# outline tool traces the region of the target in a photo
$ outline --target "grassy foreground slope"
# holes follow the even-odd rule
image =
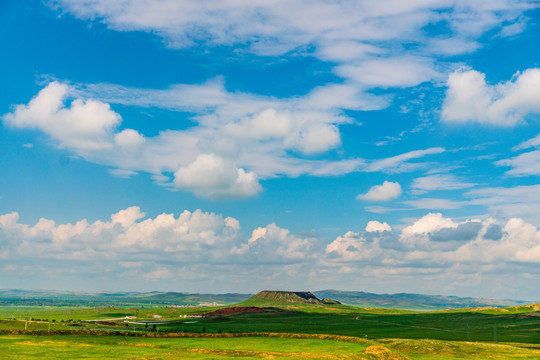
[[[9,354],[2,359],[32,359],[43,358],[66,359],[188,359],[233,359],[258,357],[292,359],[374,359],[369,354],[374,351],[372,342],[342,337],[281,335],[277,334],[261,334],[253,336],[234,337],[225,335],[217,336],[198,336],[167,338],[109,336],[0,336],[0,354]],[[384,352],[394,359],[404,359],[387,348]]]
[[[522,347],[511,344],[494,344],[450,342],[435,340],[415,340],[389,339],[379,342],[337,336],[282,334],[253,334],[249,336],[232,336],[223,334],[218,336],[200,335],[196,336],[168,338],[117,336],[60,336],[34,335],[0,336],[0,353],[3,359],[13,360],[32,359],[157,359],[233,359],[256,358],[293,359],[352,359],[381,360],[432,359],[439,360],[462,359],[540,359],[540,350]]]

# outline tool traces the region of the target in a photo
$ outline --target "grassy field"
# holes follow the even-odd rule
[[[65,308],[59,307],[41,308],[37,307],[19,308],[10,308],[2,307],[0,313],[0,329],[20,329],[37,330],[56,329],[109,328],[115,330],[134,329],[140,331],[152,330],[153,322],[158,322],[156,329],[160,331],[185,332],[195,333],[284,332],[346,335],[370,339],[391,338],[418,339],[436,339],[450,341],[475,341],[514,342],[540,344],[540,317],[538,312],[500,311],[482,312],[478,311],[401,313],[359,310],[355,312],[348,311],[316,312],[312,308],[307,311],[294,311],[273,308],[261,313],[247,313],[209,318],[182,318],[186,312],[196,313],[194,309],[165,309]],[[149,322],[149,327],[143,324],[125,324],[124,316],[137,316],[136,322]],[[103,319],[103,323],[85,321]],[[156,319],[151,316],[159,314],[163,318]],[[198,312],[212,310],[207,308]]]
[[[218,337],[207,336],[164,338],[117,336],[80,336],[14,335],[0,336],[0,353],[3,359],[154,359],[230,359],[253,358],[302,359],[367,359],[378,360],[433,359],[438,360],[457,359],[540,359],[540,350],[522,347],[515,344],[493,344],[462,342],[451,342],[436,340],[419,340],[387,339],[377,342],[353,338],[309,335],[277,334],[256,334],[249,336],[226,337],[231,335],[222,334]]]
[[[215,308],[198,308],[176,309],[172,308],[54,307],[0,307],[0,353],[3,359],[71,358],[114,359],[167,359],[180,358],[207,359],[263,357],[291,359],[311,358],[320,359],[540,359],[540,313],[535,306],[501,309],[469,309],[448,311],[420,312],[356,308],[348,306],[330,306],[289,304],[265,308],[263,312],[244,313],[204,318],[188,317],[210,311]],[[134,315],[138,319],[125,319]]]
[[[156,338],[93,336],[0,336],[0,352],[5,359],[32,359],[36,358],[73,359],[186,359],[231,359],[261,357],[292,359],[366,359],[363,354],[370,344],[364,341],[346,341],[330,339],[304,338],[290,338],[262,336],[225,338],[193,337],[171,338]]]

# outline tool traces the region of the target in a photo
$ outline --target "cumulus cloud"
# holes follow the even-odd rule
[[[370,189],[367,193],[358,195],[357,198],[358,200],[373,201],[388,201],[396,198],[401,195],[401,187],[399,183],[395,182],[384,181],[383,184],[374,186]]]
[[[512,126],[524,120],[528,114],[540,113],[540,69],[532,68],[515,74],[512,80],[494,85],[487,85],[484,74],[474,70],[462,69],[451,74],[448,79],[448,88],[442,111],[442,119],[449,122],[460,122],[473,121],[498,126]]]
[[[456,228],[458,225],[449,218],[443,217],[441,213],[430,213],[419,219],[411,225],[404,228],[401,233],[403,239],[405,239],[412,236],[429,234],[439,230],[443,228]]]
[[[242,198],[253,196],[262,190],[256,175],[252,172],[247,172],[243,169],[235,167],[231,162],[212,154],[200,154],[194,162],[177,170],[174,175],[175,177],[174,182],[180,188],[191,191],[198,196],[212,198],[225,198],[229,197]]]
[[[18,105],[13,112],[3,116],[4,122],[11,126],[19,128],[39,129],[52,137],[59,142],[60,146],[82,151],[111,149],[113,145],[112,133],[121,121],[121,116],[111,110],[109,105],[100,101],[75,99],[68,108],[64,107],[64,102],[68,95],[69,87],[65,84],[57,82],[52,82],[43,89],[26,105]]]
[[[282,256],[292,259],[307,256],[311,240],[295,236],[273,224],[267,226],[263,235],[252,240],[244,241],[239,233],[240,227],[238,220],[198,210],[191,212],[186,210],[177,217],[172,214],[161,214],[153,218],[145,218],[146,214],[135,206],[120,211],[112,215],[110,220],[91,223],[84,219],[75,223],[57,224],[53,220],[42,219],[33,226],[19,223],[19,216],[16,212],[0,216],[0,231],[4,240],[2,245],[10,255],[21,254],[29,258],[69,259],[85,261],[94,261],[102,257],[132,263],[142,259],[151,260],[158,264],[173,261],[185,262],[210,261],[219,261],[230,256],[233,247],[264,241],[268,246],[264,249],[268,250],[276,243],[274,256]],[[249,255],[249,251],[243,252]]]
[[[352,122],[342,110],[374,109],[386,104],[375,101],[358,101],[364,94],[347,85],[332,85],[317,88],[301,98],[281,99],[227,91],[220,79],[199,85],[176,85],[167,90],[136,89],[107,84],[91,85],[50,83],[27,105],[18,105],[13,112],[2,116],[6,124],[21,128],[36,128],[50,135],[60,146],[67,147],[87,160],[112,167],[110,174],[126,178],[141,172],[148,172],[163,186],[180,188],[207,198],[243,198],[255,195],[261,191],[260,179],[288,176],[312,175],[319,176],[339,175],[357,171],[376,171],[397,172],[411,170],[420,166],[407,161],[445,150],[440,148],[418,150],[368,163],[362,159],[318,160],[317,156],[339,146],[341,142],[339,125]],[[192,119],[198,124],[185,130],[165,130],[154,136],[147,137],[133,129],[125,128],[120,131],[121,117],[109,108],[108,102],[126,105],[165,107],[171,110],[196,113]],[[196,174],[209,173],[202,168],[205,163],[224,176],[219,182],[216,176],[203,176],[204,180]],[[64,105],[70,97],[74,97],[70,108]],[[176,173],[174,180],[163,173]]]
[[[342,236],[338,236],[332,243],[328,244],[325,250],[329,257],[334,259],[338,258],[344,261],[359,261],[374,258],[376,252],[380,250],[377,245],[369,241],[359,233],[349,231]]]
[[[356,101],[362,95],[346,86],[334,86],[319,88],[302,98],[283,99],[240,93],[229,93],[221,80],[217,79],[200,85],[176,85],[167,90],[137,89],[107,84],[91,85],[69,85],[52,81],[26,105],[18,105],[14,111],[3,116],[4,123],[14,127],[41,130],[57,141],[59,146],[67,147],[87,160],[112,167],[111,174],[125,178],[143,170],[163,180],[158,183],[194,192],[198,196],[212,198],[236,197],[241,198],[255,195],[262,190],[258,179],[280,176],[298,176],[304,174],[323,176],[341,174],[358,170],[364,162],[360,159],[327,160],[307,159],[302,155],[314,157],[339,146],[341,142],[338,125],[353,121],[342,114],[342,108],[361,109],[364,105],[371,109],[375,105]],[[199,125],[183,130],[163,130],[158,135],[147,137],[133,129],[125,128],[120,131],[121,117],[110,109],[109,102],[127,105],[164,107],[171,110],[196,113],[192,119]],[[201,178],[204,163],[225,177],[217,182],[217,175]],[[163,173],[177,173],[172,182]],[[70,106],[65,106],[69,98],[74,98]],[[325,101],[317,101],[322,95]]]
[[[512,218],[500,225],[492,218],[455,221],[438,213],[429,213],[402,229],[399,235],[390,231],[388,225],[372,222],[373,228],[377,229],[376,237],[366,227],[366,233],[349,231],[333,240],[324,250],[326,257],[323,261],[324,266],[337,267],[348,267],[352,270],[357,266],[385,269],[386,276],[393,271],[397,273],[404,268],[421,274],[423,269],[435,273],[444,269],[459,274],[460,263],[465,273],[472,267],[482,271],[484,265],[496,263],[501,267],[519,264],[525,267],[540,261],[537,255],[540,248],[540,230],[520,218]],[[265,228],[258,228],[253,234],[250,242],[265,235]],[[405,246],[400,248],[399,243]]]
[[[251,260],[275,263],[289,262],[292,260],[303,260],[313,257],[312,251],[314,247],[316,239],[311,237],[303,237],[291,234],[289,230],[281,228],[272,223],[264,227],[256,228],[247,242],[232,250],[234,253],[243,254],[250,253],[253,258]]]
[[[450,275],[471,282],[471,274],[485,278],[495,277],[511,287],[522,274],[540,263],[540,230],[520,218],[512,218],[502,223],[492,218],[459,221],[446,217],[439,213],[430,213],[411,223],[398,232],[393,231],[388,224],[375,221],[369,222],[365,232],[348,231],[322,246],[316,237],[295,234],[273,223],[253,229],[251,235],[243,236],[238,219],[201,211],[184,211],[178,215],[164,213],[150,218],[136,206],[116,212],[109,219],[92,222],[82,219],[74,223],[57,223],[48,219],[41,219],[33,225],[22,223],[17,212],[0,215],[0,255],[4,264],[3,271],[24,278],[44,276],[80,282],[90,276],[118,286],[119,280],[135,277],[154,289],[157,284],[194,284],[213,288],[224,280],[242,283],[247,275],[263,284],[280,285],[283,278],[296,277],[296,287],[302,283],[323,284],[349,283],[361,273],[367,282],[373,276],[377,282],[401,283],[410,277],[421,277],[421,284],[440,281]],[[500,277],[500,271],[513,273],[508,279]],[[218,287],[224,292],[228,286]]]
[[[443,217],[441,213],[429,213],[403,229],[399,237],[399,241],[413,251],[408,256],[416,256],[417,251],[432,251],[451,250],[460,246],[464,240],[473,240],[479,232],[482,226],[479,220],[472,220],[460,223],[455,222],[449,218]]]
[[[48,276],[56,277],[67,272],[73,277],[81,279],[90,274],[119,279],[132,273],[150,281],[197,278],[193,271],[203,265],[206,269],[200,269],[202,277],[220,269],[231,269],[240,265],[243,276],[254,266],[271,268],[277,264],[299,264],[306,266],[303,262],[313,258],[316,242],[314,237],[297,235],[272,223],[254,230],[249,239],[240,232],[240,225],[237,219],[198,210],[191,212],[186,210],[178,215],[162,213],[152,218],[134,206],[119,211],[106,220],[98,220],[92,223],[85,219],[72,223],[58,224],[51,220],[41,218],[34,226],[21,223],[17,212],[0,215],[0,253],[16,268],[29,270],[54,264]]]
[[[385,222],[382,223],[378,221],[369,221],[365,229],[366,232],[377,232],[392,231],[392,228]]]

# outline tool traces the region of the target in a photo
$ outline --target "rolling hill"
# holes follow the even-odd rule
[[[315,291],[314,294],[319,297],[326,297],[335,299],[345,304],[362,307],[371,307],[416,310],[431,310],[454,309],[481,307],[505,307],[526,305],[532,301],[512,300],[503,300],[465,297],[434,295],[411,294],[407,293],[389,294],[377,294],[364,292],[329,290],[323,290],[321,291]]]
[[[329,290],[306,292],[274,291],[273,292],[263,291],[256,295],[236,293],[218,294],[205,294],[174,292],[86,292],[43,290],[24,290],[0,289],[0,305],[20,305],[31,306],[38,305],[61,306],[159,306],[182,305],[197,305],[201,303],[217,303],[225,305],[230,305],[245,302],[246,306],[250,306],[250,302],[257,302],[262,305],[253,306],[268,306],[272,303],[293,304],[305,303],[315,305],[332,303],[331,298],[343,304],[362,307],[369,307],[416,310],[431,310],[454,309],[488,307],[506,307],[527,305],[535,301],[481,299],[477,298],[464,298],[453,296],[427,295],[401,293],[397,294],[377,294],[365,292]]]
[[[247,300],[241,303],[242,305],[257,306],[293,305],[339,305],[341,302],[325,298],[321,300],[312,293],[308,291],[304,292],[280,291],[274,291],[264,290],[251,297]]]

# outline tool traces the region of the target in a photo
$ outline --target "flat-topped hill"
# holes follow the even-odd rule
[[[286,291],[275,291],[263,290],[242,303],[243,305],[262,306],[267,306],[283,304],[289,305],[300,304],[325,305],[333,305],[340,304],[338,301],[327,299],[320,300],[309,291],[300,292]]]

